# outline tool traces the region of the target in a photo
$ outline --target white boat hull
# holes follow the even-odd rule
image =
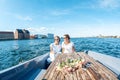
[[[43,55],[42,55],[30,60],[23,63],[21,63],[17,65],[10,68],[6,69],[2,71],[0,71],[0,80],[27,80],[25,79],[30,80],[34,80],[34,79],[38,74],[41,70],[42,69],[46,69],[46,60],[48,57],[48,53],[47,53]]]

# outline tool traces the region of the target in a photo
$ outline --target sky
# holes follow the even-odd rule
[[[0,0],[0,31],[14,31],[17,29],[26,29],[30,31],[30,34],[43,34],[52,33],[56,35],[63,36],[64,34],[68,34],[72,37],[89,37],[101,35],[105,35],[107,36],[112,35],[116,35],[120,36],[120,0]]]

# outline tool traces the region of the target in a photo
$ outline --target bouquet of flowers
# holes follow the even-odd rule
[[[58,69],[56,70],[63,71],[64,71],[68,73],[69,71],[69,73],[72,72],[76,71],[78,68],[82,68],[82,65],[85,61],[85,59],[81,58],[76,59],[72,59],[68,58],[67,60],[66,58],[66,61],[59,62],[56,67]]]

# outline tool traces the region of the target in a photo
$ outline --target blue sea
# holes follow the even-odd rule
[[[52,44],[53,40],[54,39],[35,39],[33,40],[16,40],[4,41],[0,41],[0,70],[2,70],[18,64],[26,61],[38,56],[47,53],[45,52],[49,52],[49,46],[51,42]],[[114,38],[71,38],[71,41],[74,42],[76,51],[78,52],[86,50],[89,50],[101,53],[102,54],[104,54],[112,56],[119,58],[120,58],[120,39]],[[61,42],[63,41],[62,39]]]

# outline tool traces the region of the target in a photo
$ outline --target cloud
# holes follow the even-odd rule
[[[119,1],[120,3],[120,0],[99,0],[99,6],[102,8],[113,8],[111,9],[120,7],[119,5],[120,5]]]
[[[29,16],[23,16],[20,14],[8,12],[3,12],[5,15],[14,17],[14,18],[25,21],[32,21],[32,18]]]
[[[56,16],[66,15],[70,13],[70,10],[54,10],[50,12],[51,15]]]
[[[90,0],[86,2],[87,1],[85,1],[81,3],[79,3],[79,4],[74,6],[74,9],[101,9],[99,8],[106,9],[116,9],[120,7],[120,0]]]
[[[21,20],[28,21],[32,21],[32,18],[29,16],[27,16],[15,15],[16,18]]]
[[[37,28],[33,27],[30,27],[26,29],[30,31],[30,33],[35,34],[46,34],[48,32],[48,28],[44,27],[35,27]]]

